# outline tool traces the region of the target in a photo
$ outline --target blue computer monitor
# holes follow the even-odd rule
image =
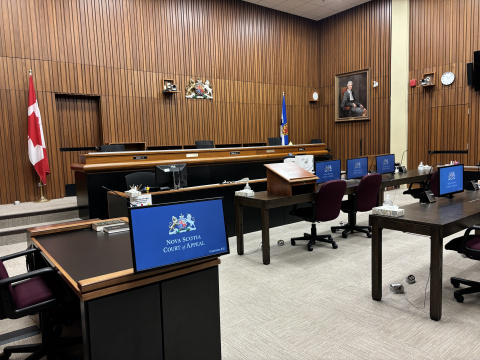
[[[464,167],[463,163],[458,165],[446,166],[438,168],[439,174],[439,196],[448,196],[460,192],[464,192],[464,186],[463,177]]]
[[[360,178],[368,174],[368,158],[366,157],[360,157],[362,158],[347,159],[347,179],[351,179]]]
[[[339,180],[341,177],[341,160],[330,160],[328,161],[320,161],[315,163],[315,173],[318,178],[317,183],[323,183],[332,180]]]
[[[137,272],[170,266],[195,260],[218,256],[229,253],[229,247],[224,217],[223,198],[199,200],[163,204],[154,206],[129,208],[130,231],[134,271]]]
[[[376,159],[376,172],[380,174],[394,173],[395,171],[395,155],[393,154],[388,154],[390,155],[385,155],[377,156]]]

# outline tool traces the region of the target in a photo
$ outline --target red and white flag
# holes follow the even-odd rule
[[[30,161],[34,167],[44,185],[46,185],[46,175],[50,173],[50,171],[45,144],[41,119],[40,112],[36,98],[33,82],[32,75],[30,75],[29,84],[28,118],[28,153]]]

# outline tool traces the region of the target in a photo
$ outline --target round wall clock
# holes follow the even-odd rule
[[[454,82],[455,78],[455,75],[451,72],[446,72],[442,75],[441,80],[442,84],[448,86],[446,85],[450,85]]]

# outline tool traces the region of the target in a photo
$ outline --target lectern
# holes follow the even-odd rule
[[[318,177],[308,171],[293,163],[276,163],[274,164],[265,164],[267,171],[267,193],[272,195],[285,196],[290,196],[302,193],[315,192],[316,181]]]

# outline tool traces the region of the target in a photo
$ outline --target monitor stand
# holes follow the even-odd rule
[[[172,177],[173,175],[173,183],[174,189],[180,189],[180,172],[177,170],[173,170]]]

